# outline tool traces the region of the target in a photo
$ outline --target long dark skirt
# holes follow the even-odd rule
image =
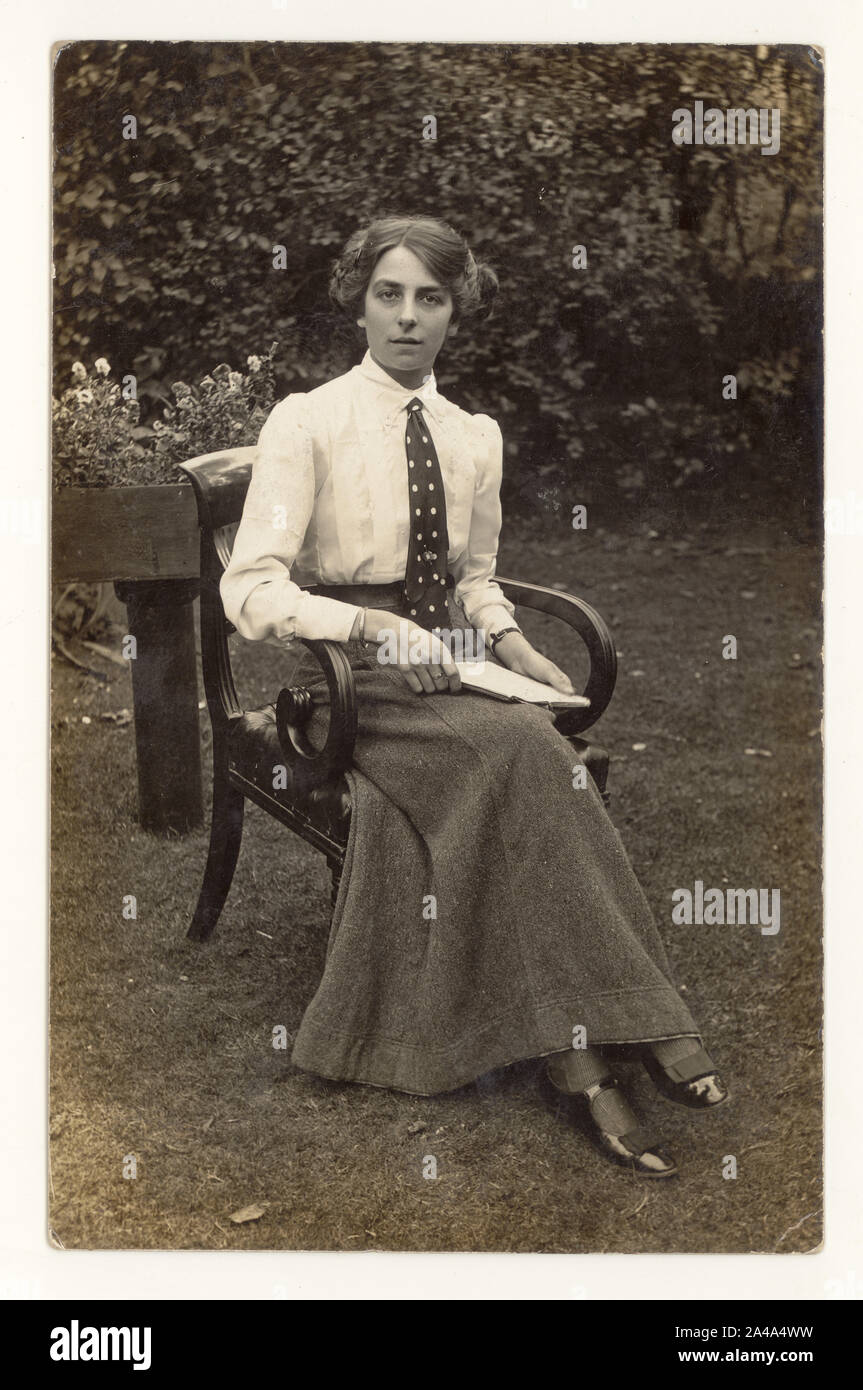
[[[427,1095],[454,1089],[499,1066],[568,1049],[581,1026],[590,1044],[639,1042],[700,1034],[669,978],[669,964],[650,908],[593,782],[574,788],[575,751],[553,727],[552,714],[537,707],[507,704],[474,693],[414,695],[399,674],[351,644],[360,711],[353,770],[349,775],[353,809],[344,871],[333,918],[323,978],[301,1022],[292,1055],[296,1064],[320,1075]]]

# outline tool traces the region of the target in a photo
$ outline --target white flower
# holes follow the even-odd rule
[[[76,361],[72,366],[71,373],[76,380],[83,381],[87,379],[87,370],[83,363]]]
[[[260,357],[256,355],[247,356],[247,362],[250,372],[255,373],[260,372],[262,364]]]
[[[103,377],[108,375],[111,370],[110,365],[106,358],[102,357],[95,361],[94,367],[97,373]]]
[[[229,384],[231,389],[234,390],[241,388],[243,378],[240,372],[232,371],[229,375]]]

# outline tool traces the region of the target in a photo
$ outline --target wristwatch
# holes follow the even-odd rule
[[[520,632],[520,628],[514,625],[499,630],[489,635],[489,646],[493,655],[495,653],[496,645],[505,635],[511,632]]]

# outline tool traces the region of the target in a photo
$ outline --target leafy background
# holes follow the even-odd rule
[[[307,389],[351,365],[360,352],[359,332],[327,306],[329,264],[349,232],[386,208],[438,213],[459,227],[502,277],[500,309],[490,324],[455,336],[439,365],[440,387],[463,406],[498,417],[507,443],[507,494],[511,506],[565,510],[576,477],[581,501],[610,495],[642,505],[667,498],[669,488],[747,493],[764,507],[793,496],[805,510],[816,496],[820,440],[821,60],[806,47],[124,43],[80,42],[64,47],[56,62],[56,390],[68,389],[72,362],[106,357],[117,375],[136,374],[141,408],[138,442],[146,453],[153,422],[174,398],[172,383],[196,381],[222,363],[239,368],[277,339],[276,394]],[[781,108],[781,147],[772,158],[749,146],[674,146],[672,112],[701,98],[707,105]],[[729,371],[739,375],[740,400],[723,403],[720,382]],[[587,270],[571,266],[576,243],[587,247]],[[437,140],[421,138],[426,115],[437,118]],[[122,139],[123,117],[137,120],[137,140]],[[287,249],[287,269],[273,269],[275,245]],[[164,447],[150,474],[165,477]]]

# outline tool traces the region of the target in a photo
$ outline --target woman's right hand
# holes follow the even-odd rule
[[[461,680],[448,648],[440,637],[411,622],[385,610],[366,609],[364,639],[378,645],[377,659],[381,664],[396,667],[414,693],[457,693],[461,687]],[[359,636],[359,623],[355,632]]]

